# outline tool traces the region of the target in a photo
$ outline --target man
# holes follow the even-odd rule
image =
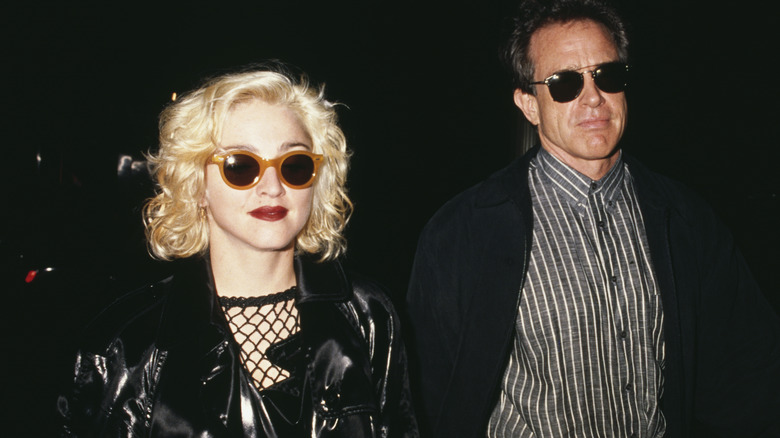
[[[649,171],[618,148],[626,122],[627,40],[623,23],[613,9],[593,0],[577,0],[523,5],[506,52],[515,75],[514,102],[538,131],[541,146],[447,203],[431,220],[421,235],[407,299],[419,366],[421,414],[433,437],[564,437],[594,437],[780,436],[780,323],[756,286],[729,233],[702,202],[680,185]]]

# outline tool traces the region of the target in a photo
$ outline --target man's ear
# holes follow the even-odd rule
[[[539,123],[538,102],[536,96],[530,93],[527,93],[518,88],[514,92],[514,103],[519,108],[530,123],[536,127]]]

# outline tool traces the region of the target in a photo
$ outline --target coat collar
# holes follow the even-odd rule
[[[530,207],[531,200],[527,182],[529,165],[531,160],[536,156],[539,150],[539,146],[536,146],[520,157],[503,169],[494,174],[482,183],[478,190],[478,195],[475,202],[476,208],[487,208],[499,205],[509,201],[513,202],[522,209],[525,207]]]
[[[166,351],[181,345],[191,347],[195,345],[197,350],[204,354],[212,349],[224,339],[227,328],[227,323],[218,303],[208,255],[207,254],[174,262],[174,274],[169,280],[164,311],[159,332],[158,346]]]
[[[193,257],[176,262],[174,275],[152,287],[167,287],[166,302],[157,344],[162,348],[167,349],[180,344],[198,344],[197,349],[205,354],[215,348],[226,339],[230,338],[230,330],[218,301],[208,253],[204,255]],[[318,302],[344,301],[350,298],[352,291],[350,280],[339,262],[327,262],[317,263],[311,256],[295,256],[294,267],[298,285],[297,306]]]
[[[641,163],[633,157],[624,153],[624,160],[627,165],[635,184],[634,185],[640,197],[640,201],[644,203],[646,207],[660,210],[668,206],[668,204],[658,191],[660,187],[658,183],[654,181],[655,175]]]
[[[313,302],[334,301],[344,301],[350,298],[352,291],[351,283],[341,264],[337,262],[316,262],[312,256],[300,255],[295,257],[294,266],[297,282],[298,293],[296,297],[297,305],[301,305]]]
[[[475,204],[477,208],[491,207],[509,201],[515,202],[519,206],[530,205],[530,194],[527,188],[527,181],[530,162],[539,152],[541,146],[537,145],[503,169],[495,173],[484,182],[479,189],[479,194]],[[627,165],[633,177],[638,181],[637,186],[644,204],[655,209],[663,209],[670,206],[665,197],[658,193],[658,185],[653,173],[632,156],[623,151],[622,158]]]

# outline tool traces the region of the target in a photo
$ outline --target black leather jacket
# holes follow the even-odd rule
[[[298,437],[374,437],[417,436],[417,428],[410,401],[406,360],[396,315],[388,298],[376,285],[361,279],[349,279],[339,262],[315,263],[304,258],[296,258],[298,293],[296,300],[302,330],[267,350],[269,360],[291,372],[291,377],[259,392],[240,361],[240,351],[217,300],[208,264],[202,259],[183,260],[173,276],[135,291],[108,308],[88,329],[87,337],[77,356],[73,391],[59,399],[58,410],[64,421],[63,435],[72,436]]]

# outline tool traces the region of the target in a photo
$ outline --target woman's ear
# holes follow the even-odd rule
[[[208,169],[204,169],[202,193],[198,202],[199,207],[204,209],[208,207]]]
[[[200,198],[198,202],[198,206],[201,208],[205,209],[208,205],[207,196],[207,189],[204,189],[203,193]]]

